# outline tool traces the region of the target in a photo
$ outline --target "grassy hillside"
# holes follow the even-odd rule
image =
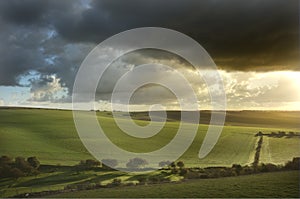
[[[265,136],[264,139],[261,153],[260,162],[269,163],[269,162],[277,164],[281,164],[287,160],[285,158],[287,154],[286,151],[287,151],[291,154],[295,155],[300,156],[300,139],[298,138],[274,138]]]
[[[300,129],[300,111],[252,111],[247,110],[243,111],[227,111],[226,114],[225,126],[245,126],[260,127],[281,128]],[[209,124],[211,116],[211,111],[200,111],[200,124]],[[180,111],[167,111],[168,121],[179,121],[181,116]],[[132,117],[136,119],[141,119],[146,121],[150,120],[148,112],[134,112],[136,113],[131,113]],[[155,111],[154,114],[155,116]]]
[[[20,156],[37,156],[42,164],[50,164],[73,165],[84,159],[92,158],[79,139],[74,126],[71,111],[35,109],[18,109],[0,109],[0,154],[5,154],[13,157]],[[244,116],[245,112],[228,113],[227,121],[231,121],[240,113],[239,126],[225,126],[220,139],[211,153],[205,158],[201,160],[198,159],[198,152],[207,129],[207,125],[200,125],[198,131],[196,138],[191,146],[181,158],[188,166],[229,166],[233,163],[250,164],[253,160],[257,138],[253,136],[259,131],[268,133],[272,131],[285,130],[297,130],[298,122],[293,121],[297,116],[292,112],[271,113],[264,122],[264,127],[246,127],[252,120],[257,126],[258,116],[252,112]],[[99,121],[105,131],[112,141],[119,146],[131,151],[136,151],[142,148],[144,152],[154,150],[163,146],[171,140],[176,133],[179,123],[176,121],[168,122],[161,132],[151,138],[141,140],[137,138],[130,137],[123,133],[116,125],[109,112],[97,112]],[[270,138],[269,143],[262,151],[262,159],[266,161],[271,152],[271,157],[270,161],[276,163],[282,163],[296,156],[300,156],[299,146],[300,142],[300,138]],[[274,123],[275,128],[266,127],[273,123],[270,119],[273,114],[281,114],[285,115],[280,123]],[[149,122],[141,120],[135,120],[139,125],[145,125]],[[289,128],[285,127],[292,123]],[[233,123],[227,123],[227,125],[231,125]],[[260,116],[262,112],[258,112]],[[133,117],[137,118],[137,114]]]
[[[156,198],[154,197],[163,198],[176,198],[180,197],[189,198],[198,198],[202,197],[206,198],[217,197],[228,198],[226,197],[235,198],[245,197],[258,198],[266,197],[271,198],[279,197],[284,198],[295,198],[299,197],[299,174],[296,170],[291,172],[287,172],[267,173],[247,176],[231,177],[215,179],[193,180],[177,184],[152,185],[135,187],[120,187],[112,189],[103,189],[84,191],[62,194],[51,196],[56,198],[61,197],[65,198],[69,197],[74,198],[100,198],[98,197],[109,198],[119,197],[126,198]]]

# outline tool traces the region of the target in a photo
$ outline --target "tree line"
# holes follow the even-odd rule
[[[12,177],[17,179],[17,178],[30,175],[36,175],[40,173],[39,170],[40,164],[39,160],[35,157],[29,157],[26,159],[23,157],[17,157],[13,159],[8,156],[5,155],[0,157],[0,177]]]

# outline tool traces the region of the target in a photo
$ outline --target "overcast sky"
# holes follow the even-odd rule
[[[98,44],[109,37],[120,32],[133,28],[153,26],[167,28],[182,32],[194,39],[205,48],[216,64],[223,79],[227,99],[228,109],[265,109],[300,110],[299,18],[299,0],[253,0],[249,1],[233,0],[204,0],[200,1],[152,0],[128,0],[120,1],[110,0],[88,1],[80,0],[0,0],[0,105],[21,106],[39,106],[65,108],[70,108],[72,90],[75,76],[80,65],[89,52]],[[110,95],[117,80],[126,72],[134,67],[144,63],[160,63],[171,66],[186,76],[189,80],[198,97],[200,109],[211,109],[209,97],[204,82],[193,73],[192,67],[179,57],[165,52],[149,50],[143,50],[124,56],[112,64],[101,81],[97,91],[98,109],[108,109]],[[175,96],[167,89],[154,85],[148,85],[138,90],[132,99],[132,106],[138,111],[153,103],[163,104],[169,109],[178,109]],[[149,69],[149,73],[135,75],[140,77],[167,78],[169,82],[179,83],[172,79],[172,74],[165,76],[158,70]]]

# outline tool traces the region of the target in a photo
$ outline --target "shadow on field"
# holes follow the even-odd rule
[[[63,172],[58,174],[49,176],[36,178],[28,181],[19,183],[14,186],[15,187],[30,187],[48,185],[62,184],[64,183],[77,181],[91,177],[93,174],[82,173],[78,174],[74,172]]]

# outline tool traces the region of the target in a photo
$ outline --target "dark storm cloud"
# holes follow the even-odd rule
[[[1,15],[5,20],[10,21],[17,24],[27,24],[36,23],[44,13],[47,9],[47,1],[26,0],[24,1],[17,0],[13,0],[7,1],[3,0],[1,1],[0,2],[0,9]]]
[[[92,41],[97,43],[109,36],[128,29],[144,26],[159,26],[174,29],[182,32],[197,40],[209,52],[220,67],[229,70],[277,70],[286,69],[299,70],[299,0],[293,0],[286,1],[280,0],[267,0],[261,1],[257,0],[247,1],[232,0],[228,1],[215,0],[211,1],[148,1],[142,0],[111,1],[104,0],[92,2],[90,9],[84,11],[80,17],[68,18],[57,26],[58,30],[63,37],[72,41]]]
[[[249,1],[225,0],[186,1],[168,0],[161,1],[135,0],[118,1],[106,0],[92,1],[48,0],[10,0],[6,1],[0,0],[0,51],[1,55],[0,64],[0,85],[20,85],[19,78],[31,71],[35,71],[42,75],[54,75],[59,79],[62,86],[66,87],[71,91],[75,75],[80,64],[91,49],[97,44],[112,35],[128,29],[149,26],[158,26],[173,29],[184,33],[195,39],[208,51],[219,67],[228,70],[240,70],[244,71],[251,70],[265,71],[278,70],[299,70],[299,0],[293,0],[253,0]],[[156,53],[149,51],[122,61],[130,63],[134,59],[138,64],[140,59],[149,58],[167,60],[172,58],[166,54]]]

